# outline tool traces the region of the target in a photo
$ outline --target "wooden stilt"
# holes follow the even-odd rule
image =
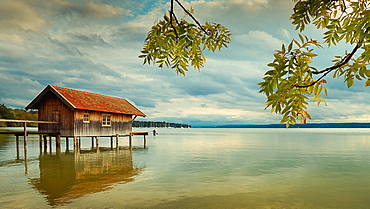
[[[146,147],[146,135],[144,135],[144,150]]]
[[[96,147],[98,154],[100,152],[99,145],[99,138],[101,137],[97,136],[96,137]]]
[[[77,148],[77,138],[78,137],[74,136],[74,148]]]
[[[69,150],[69,140],[67,136],[66,139],[66,150]]]
[[[79,141],[78,139],[78,146],[80,150],[81,147],[81,137],[78,137]]]
[[[129,138],[129,147],[131,150],[132,146],[132,135],[130,133]]]
[[[118,150],[119,146],[119,136],[120,135],[116,134],[116,147]]]
[[[44,143],[44,147],[46,150],[47,146],[47,136],[45,135],[43,135]]]
[[[17,158],[19,161],[19,137],[20,136],[16,135],[16,146]]]
[[[94,137],[91,137],[91,141],[92,139],[91,143],[92,149],[94,146]]]
[[[110,144],[112,150],[113,148],[113,136],[111,136],[110,139]]]
[[[47,136],[45,135],[43,135],[44,143],[44,153],[48,152],[47,151]]]
[[[60,148],[60,139],[61,141],[60,135],[57,135],[56,138],[56,147],[59,148]]]
[[[99,136],[96,136],[96,148],[99,149]]]
[[[24,150],[27,150],[27,129],[26,131],[27,124],[28,123],[24,122],[24,128],[23,126],[24,130]]]
[[[49,136],[49,144],[50,142],[49,148],[51,154],[52,152],[52,136]]]

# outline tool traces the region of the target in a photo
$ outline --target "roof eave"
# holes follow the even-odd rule
[[[50,84],[42,90],[35,98],[35,99],[30,102],[25,108],[26,110],[31,109],[37,109],[39,108],[37,104],[41,101],[40,100],[44,97],[46,93],[50,91],[51,92],[56,96],[65,104],[71,109],[74,110],[75,108],[76,107],[72,104],[62,95],[51,85]]]

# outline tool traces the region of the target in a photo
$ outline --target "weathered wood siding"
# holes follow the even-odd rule
[[[47,93],[41,103],[39,108],[38,115],[40,121],[48,121],[61,122],[58,124],[39,124],[39,128],[38,128],[40,132],[60,132],[61,136],[68,136],[73,134],[74,124],[73,115],[73,111],[69,108],[60,100],[52,93]]]
[[[132,115],[127,115],[108,113],[98,112],[83,110],[75,110],[74,115],[75,119],[74,126],[74,136],[112,136],[117,134],[124,135],[128,134],[132,132]],[[111,115],[111,126],[102,126],[102,115],[104,114]],[[89,115],[89,122],[83,122],[85,112]]]

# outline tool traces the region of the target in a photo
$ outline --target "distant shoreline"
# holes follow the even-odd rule
[[[294,125],[290,125],[289,128],[370,128],[370,123],[309,123],[304,125],[298,124]],[[215,125],[197,126],[193,126],[193,128],[286,128],[285,124],[268,124],[264,125],[244,124],[237,124],[233,125]]]

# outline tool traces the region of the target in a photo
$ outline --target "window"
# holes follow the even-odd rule
[[[84,123],[89,123],[89,114],[88,113],[84,113],[83,120]]]
[[[111,126],[111,115],[103,114],[102,117],[102,126]]]

